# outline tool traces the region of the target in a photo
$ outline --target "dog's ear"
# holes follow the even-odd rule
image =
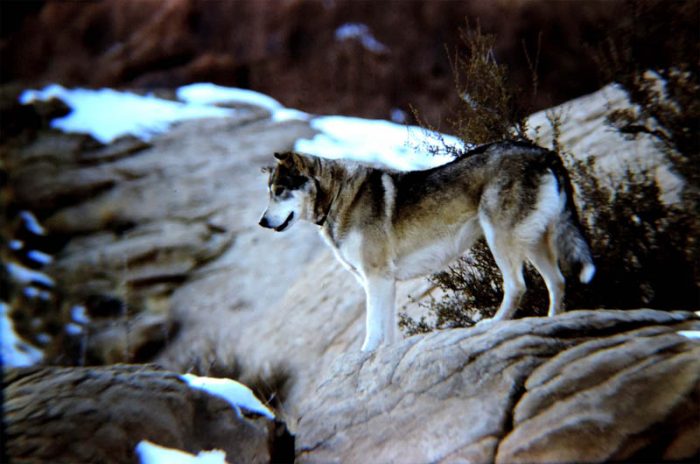
[[[275,152],[274,155],[275,158],[281,162],[285,162],[286,161],[291,157],[291,154],[289,152],[279,153]]]

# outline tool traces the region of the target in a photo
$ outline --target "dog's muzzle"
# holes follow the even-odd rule
[[[274,226],[269,222],[268,218],[264,215],[259,222],[259,225],[265,228],[269,228],[273,229],[278,232],[284,231],[287,228],[294,217],[294,212],[292,212],[282,224],[278,226]]]

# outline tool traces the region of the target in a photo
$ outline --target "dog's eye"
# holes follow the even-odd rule
[[[275,186],[273,190],[273,194],[276,196],[280,196],[285,192],[285,188],[281,186]]]

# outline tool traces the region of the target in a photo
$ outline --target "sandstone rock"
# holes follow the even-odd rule
[[[658,140],[646,134],[630,138],[608,124],[605,118],[613,111],[631,108],[626,92],[616,85],[610,85],[592,94],[566,103],[558,107],[532,115],[529,120],[530,136],[542,146],[552,146],[554,131],[547,115],[560,115],[559,138],[560,152],[573,180],[577,205],[590,239],[597,268],[596,277],[582,294],[578,308],[598,307],[625,308],[653,307],[660,309],[697,309],[700,284],[700,251],[696,238],[700,235],[700,223],[697,212],[700,207],[700,189],[692,179],[700,169],[691,154],[674,153],[660,144]]]
[[[536,113],[529,117],[530,137],[539,144],[546,147],[552,147],[554,132],[547,115],[559,115],[561,119],[559,142],[566,158],[568,154],[573,154],[575,160],[587,163],[591,169],[590,174],[595,175],[607,186],[613,189],[621,189],[623,183],[631,181],[626,175],[627,169],[636,172],[649,172],[652,179],[657,181],[661,190],[661,199],[667,206],[679,202],[684,185],[684,181],[674,169],[667,156],[657,147],[653,138],[649,136],[643,136],[630,140],[606,123],[606,117],[612,111],[630,107],[625,91],[615,85],[609,85],[596,92],[565,103],[557,107]],[[577,199],[583,207],[589,199],[581,197]],[[573,159],[564,159],[571,169]]]
[[[116,365],[104,368],[27,368],[8,371],[3,381],[4,400],[3,405],[7,456],[13,462],[100,462],[131,463],[136,461],[134,450],[137,443],[144,439],[160,445],[195,453],[216,448],[226,451],[228,463],[265,463],[270,461],[272,439],[275,435],[275,424],[264,417],[240,417],[225,400],[187,386],[176,374],[142,366]]]
[[[281,372],[286,380],[282,394],[285,417],[294,431],[300,400],[310,395],[313,384],[326,375],[325,370],[342,353],[359,349],[364,329],[364,296],[362,290],[350,273],[343,269],[314,233],[314,226],[299,224],[283,234],[261,230],[253,225],[266,200],[261,190],[241,216],[250,227],[224,255],[198,270],[193,279],[183,284],[172,296],[173,314],[183,328],[179,335],[157,360],[172,370],[182,370],[199,364],[197,353],[206,353],[223,366],[235,366],[244,380],[277,378]],[[601,170],[598,174],[620,188],[621,179],[612,175],[622,165],[621,158],[634,165],[670,172],[668,163],[650,140],[628,141],[604,125],[606,102],[609,98],[616,105],[624,105],[624,98],[611,87],[570,104],[562,134],[562,141],[568,153],[567,162],[595,157]],[[412,316],[424,315],[426,311],[414,302],[433,290],[425,278],[399,284],[397,304]],[[543,113],[531,118],[531,126],[538,129],[539,142],[546,146],[551,145],[551,129]],[[682,180],[672,176],[673,182],[664,185],[664,193],[669,197],[678,196]],[[608,261],[608,268],[622,274],[626,272],[623,263]],[[595,204],[586,205],[585,198],[580,198],[586,212],[595,211]],[[613,287],[620,281],[603,279],[605,284]],[[640,293],[638,282],[635,291],[628,299]],[[629,218],[621,218],[623,230]],[[610,258],[598,255],[601,261]]]
[[[277,393],[282,401],[281,414],[294,433],[299,402],[311,393],[314,384],[325,376],[326,369],[342,353],[359,351],[364,336],[365,302],[364,292],[355,279],[325,247],[313,226],[298,224],[283,235],[260,229],[250,231],[251,236],[257,236],[255,242],[244,242],[245,248],[239,248],[237,242],[230,252],[243,257],[245,265],[250,263],[248,256],[258,256],[258,266],[247,268],[253,274],[241,279],[238,267],[222,268],[214,261],[210,265],[215,272],[204,267],[195,274],[196,278],[180,287],[172,296],[174,316],[181,326],[179,335],[156,360],[171,370],[190,369],[203,354],[212,355],[219,367],[235,368],[244,383],[270,382],[281,375],[286,382]],[[424,294],[432,285],[425,279],[417,279],[397,285],[397,306],[408,306],[413,313],[420,311],[412,298]],[[270,247],[270,252],[258,248]]]
[[[700,320],[692,314],[640,310],[636,311],[575,311],[556,318],[531,318],[412,337],[399,344],[372,354],[350,353],[340,357],[303,402],[297,437],[297,462],[404,462],[606,462],[612,460],[652,461],[689,459],[700,454],[700,444],[688,438],[700,427],[698,394],[700,390],[700,343],[677,334],[679,330],[700,329]]]
[[[265,176],[259,168],[271,162],[270,153],[291,148],[295,140],[312,132],[303,122],[274,123],[259,111],[242,112],[238,118],[183,123],[144,146],[125,140],[104,148],[84,137],[45,133],[10,157],[13,168],[9,172],[18,204],[36,207],[48,230],[69,240],[48,269],[59,285],[71,290],[61,297],[63,323],[70,321],[73,304],[83,304],[91,320],[76,341],[96,364],[133,360],[167,346],[154,360],[173,371],[224,371],[267,392],[300,440],[300,458],[321,461],[339,456],[360,459],[351,449],[356,438],[358,452],[416,434],[415,430],[436,430],[418,438],[411,451],[417,460],[458,459],[488,461],[504,456],[525,460],[540,459],[541,443],[568,439],[562,417],[539,416],[545,405],[538,391],[549,397],[578,394],[576,381],[560,384],[529,379],[557,375],[555,359],[581,345],[596,352],[596,339],[608,343],[616,333],[626,340],[632,328],[649,327],[670,333],[686,326],[665,313],[585,313],[558,318],[521,321],[464,331],[446,332],[409,340],[371,356],[347,355],[332,367],[338,356],[359,350],[364,329],[364,296],[359,285],[326,249],[312,225],[301,223],[282,235],[256,226],[267,199]],[[635,445],[649,450],[647,428],[626,428],[624,414],[610,415],[626,434],[615,449],[595,446],[602,456],[636,456]],[[627,141],[607,134],[605,126],[593,125],[577,137],[592,144],[596,136],[605,138],[594,152],[616,158]],[[398,304],[415,312],[421,310],[413,301],[432,289],[424,278],[400,284]],[[685,456],[689,434],[679,435],[665,448],[671,456]],[[616,364],[601,355],[586,368],[594,379]],[[587,108],[578,108],[580,122],[603,118],[597,98]],[[342,403],[330,389],[343,379],[358,384],[358,391],[342,387],[348,396]],[[393,404],[397,421],[382,424],[374,415]],[[686,379],[685,361],[660,368]],[[650,144],[632,144],[639,159],[654,151]],[[530,423],[554,430],[538,442]],[[389,445],[375,456],[403,461]],[[390,381],[399,365],[402,383],[412,387],[408,391]],[[657,360],[656,355],[632,346],[633,356]],[[676,417],[677,430],[694,430],[691,422]],[[601,395],[601,405],[615,403],[616,391]],[[672,400],[659,397],[660,408],[673,408]],[[341,420],[343,414],[358,421],[352,428]],[[454,409],[468,408],[463,417],[450,417]],[[328,439],[324,434],[335,427],[342,433]],[[318,396],[327,402],[316,406],[307,401]],[[516,338],[501,347],[498,340],[511,335]],[[643,371],[641,376],[651,382],[656,374]],[[389,392],[373,401],[370,392]],[[332,409],[341,416],[329,419],[326,413]],[[456,373],[441,382],[442,372]],[[630,433],[640,440],[625,442]],[[80,362],[81,356],[60,362]]]
[[[248,231],[257,229],[257,211],[250,208],[251,197],[264,201],[266,190],[264,177],[260,170],[272,152],[290,149],[297,138],[313,134],[307,123],[299,121],[272,122],[268,113],[252,108],[237,108],[231,118],[183,122],[147,143],[126,136],[105,147],[86,136],[47,131],[41,132],[31,142],[8,151],[7,168],[14,207],[35,211],[51,235],[66,243],[45,271],[55,279],[64,324],[71,323],[72,308],[85,305],[89,301],[119,301],[120,312],[110,315],[111,320],[91,320],[77,338],[62,333],[51,347],[63,363],[71,361],[59,353],[75,345],[83,352],[87,346],[89,358],[96,363],[129,361],[147,345],[153,350],[171,337],[171,327],[179,322],[171,318],[171,293],[194,275],[195,271],[221,255],[233,256],[234,260],[220,261],[200,275],[216,274],[216,266],[236,269],[236,275],[245,275],[248,268],[257,266],[258,252],[253,252],[248,260],[230,253],[232,246],[241,251],[252,238]],[[261,286],[256,286],[245,295],[246,301],[270,305],[274,300],[259,299]],[[217,292],[227,303],[235,302],[236,287],[228,288],[228,281]],[[142,312],[158,320],[157,331],[137,323]],[[293,260],[305,259],[287,241],[283,241]],[[88,316],[103,312],[99,306],[88,310]],[[20,329],[25,334],[33,332],[30,326]],[[259,275],[269,275],[267,270],[260,269]],[[151,341],[145,334],[159,335]],[[241,288],[252,282],[241,280]]]

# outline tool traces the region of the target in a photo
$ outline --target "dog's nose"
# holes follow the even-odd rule
[[[259,225],[265,228],[270,228],[270,226],[268,220],[266,216],[263,216],[259,222]]]

